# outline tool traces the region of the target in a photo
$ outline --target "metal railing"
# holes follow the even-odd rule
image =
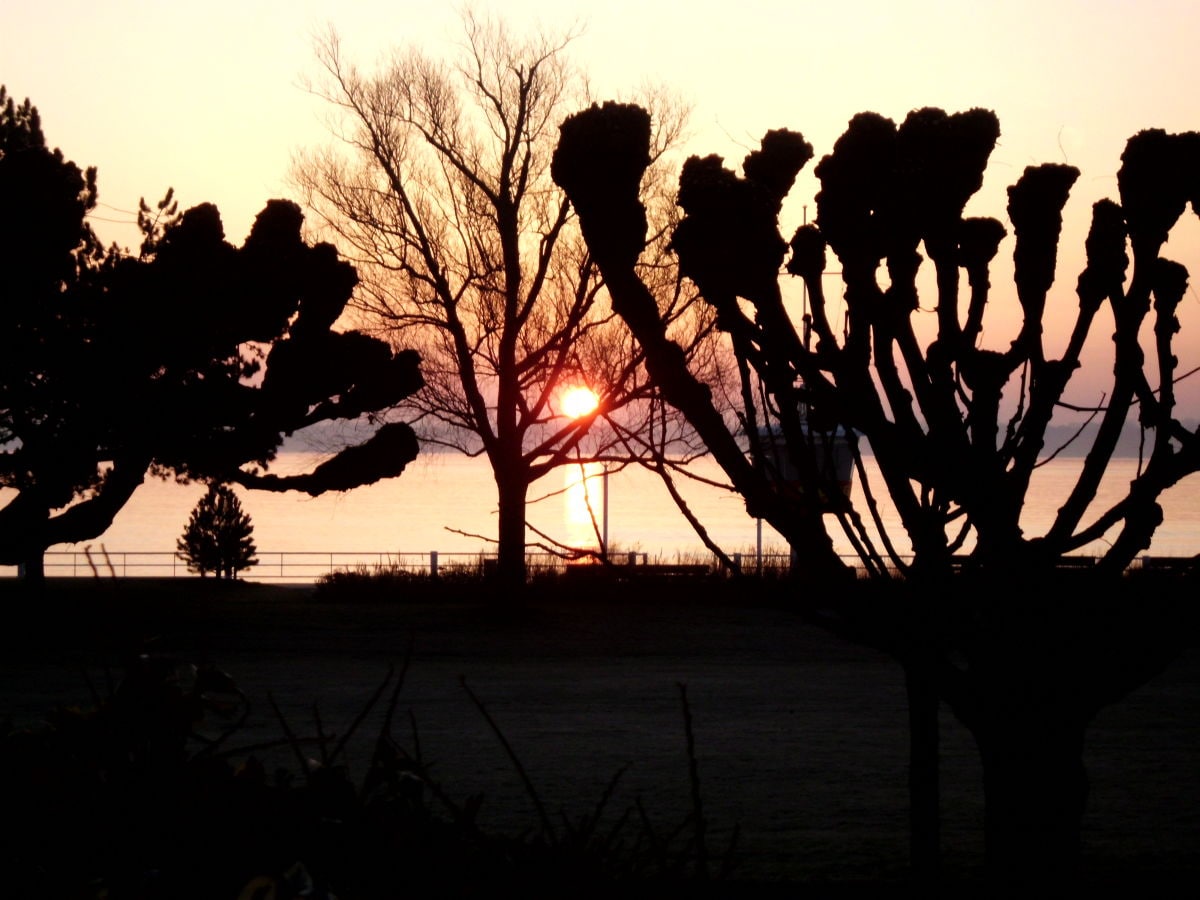
[[[400,571],[413,574],[437,574],[456,569],[486,565],[486,556],[476,553],[412,553],[333,551],[256,551],[257,563],[238,574],[245,580],[308,582],[339,572],[371,572]],[[50,551],[43,556],[46,577],[198,577],[189,568],[186,560],[176,552],[105,551]]]
[[[238,574],[245,581],[312,583],[339,573],[362,574],[398,573],[433,576],[485,572],[497,563],[495,554],[473,552],[297,551],[257,551],[257,564]],[[178,553],[151,551],[49,551],[43,556],[46,577],[126,578],[131,577],[198,577]],[[715,557],[702,552],[683,560],[665,561],[641,552],[614,553],[609,562],[618,569],[633,566],[649,571],[687,574],[721,570]],[[772,573],[786,571],[791,563],[787,552],[730,553],[734,565],[749,573]],[[532,553],[525,557],[530,575],[560,573],[581,568],[551,553]],[[1194,557],[1162,557],[1145,555],[1134,562],[1134,569],[1179,569],[1195,567],[1199,560]],[[17,566],[0,566],[0,578],[20,576]],[[1095,561],[1093,557],[1068,557],[1070,561],[1085,567]],[[856,560],[847,556],[847,562],[854,566]]]
[[[256,551],[257,564],[239,573],[242,580],[301,583],[313,582],[338,573],[366,574],[393,573],[434,576],[485,571],[496,564],[496,554],[473,552],[294,551]],[[49,551],[44,554],[45,576],[53,578],[198,577],[178,553],[162,551],[142,551],[76,550],[72,551]],[[693,572],[706,568],[714,571],[718,568],[715,557],[702,553],[686,560],[668,561],[653,559],[643,552],[613,553],[610,563],[618,567],[636,566],[660,572],[675,570]],[[735,564],[750,570],[787,568],[789,556],[785,553],[730,554]],[[563,558],[550,553],[533,553],[525,556],[529,574],[560,573],[574,566]],[[0,566],[0,577],[17,577],[20,573],[16,566]]]

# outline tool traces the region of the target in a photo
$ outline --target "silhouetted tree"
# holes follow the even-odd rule
[[[724,417],[669,336],[635,267],[646,224],[637,190],[649,156],[650,115],[634,105],[605,102],[565,120],[551,171],[577,209],[586,240],[621,315],[645,349],[649,371],[666,399],[684,413],[745,499],[750,513],[769,522],[789,540],[807,586],[802,596],[830,627],[890,650],[907,672],[913,742],[914,863],[937,867],[937,698],[941,696],[977,739],[984,770],[988,858],[997,879],[1033,885],[1067,877],[1075,863],[1087,786],[1081,758],[1085,730],[1095,713],[1161,669],[1186,639],[1182,593],[1143,579],[1134,591],[1122,576],[1161,522],[1160,493],[1200,467],[1200,438],[1177,419],[1174,399],[1176,308],[1186,288],[1187,270],[1159,252],[1188,201],[1200,203],[1200,135],[1143,131],[1129,140],[1118,177],[1120,199],[1095,203],[1074,328],[1061,358],[1049,356],[1043,333],[1048,291],[1054,279],[1062,209],[1079,171],[1064,165],[1030,166],[1009,190],[1008,216],[1015,235],[1014,288],[1023,323],[1008,348],[981,346],[990,265],[1008,229],[995,218],[963,218],[965,203],[978,189],[1000,126],[991,111],[915,110],[899,125],[875,113],[859,114],[818,167],[817,218],[786,241],[777,230],[781,204],[814,151],[798,132],[770,131],[735,174],[716,155],[686,161],[677,199],[685,214],[671,240],[682,270],[716,311],[743,376],[743,404],[736,423]],[[1113,384],[1076,488],[1045,535],[1026,535],[1019,519],[1035,465],[1046,456],[1045,436],[1090,329],[1106,303],[1115,321]],[[828,508],[811,501],[822,489],[826,449],[836,428],[869,446],[906,534],[889,534],[876,514],[875,485],[857,468],[878,541],[847,497]],[[1123,498],[1084,521],[1122,426],[1134,408],[1153,445]],[[758,448],[743,439],[763,426],[781,435],[802,484],[799,492],[776,491]],[[826,525],[843,529],[857,551],[859,572],[881,582],[903,579],[903,588],[866,600],[848,585],[852,570],[836,551]],[[923,249],[932,265],[936,332],[924,346],[916,323]],[[840,261],[847,316],[839,334],[821,282],[829,249]],[[1072,577],[1058,571],[1060,559],[1112,530],[1116,533],[1092,571]],[[803,279],[812,312],[796,323],[784,306],[780,269]],[[1153,343],[1145,349],[1138,338],[1153,301]],[[912,555],[897,550],[906,536]]]
[[[236,579],[238,572],[257,564],[256,547],[252,538],[253,528],[249,514],[245,513],[236,494],[226,486],[213,483],[191,512],[182,535],[177,541],[177,552],[187,563],[190,571],[197,572],[203,577],[209,572],[215,573],[218,578]]]
[[[331,32],[316,49],[327,79],[318,92],[345,116],[335,127],[346,144],[301,158],[294,173],[312,209],[325,218],[342,251],[354,261],[363,279],[353,301],[361,326],[421,348],[426,387],[404,401],[404,413],[420,424],[422,441],[487,458],[496,481],[498,505],[498,576],[513,585],[525,582],[526,510],[531,485],[556,467],[588,459],[627,458],[640,439],[655,444],[649,425],[663,420],[641,366],[638,348],[604,302],[604,285],[581,240],[567,200],[548,172],[558,124],[585,85],[565,54],[571,35],[516,40],[503,25],[466,14],[463,52],[452,68],[414,50],[399,52],[376,74],[364,75],[345,59],[337,35]],[[652,251],[642,273],[655,292],[658,311],[690,349],[705,328],[686,317],[693,298],[680,298],[661,234],[644,238]],[[562,390],[582,383],[601,397],[596,414],[574,420],[563,414],[557,397]],[[656,157],[678,136],[684,113],[665,99],[654,139]],[[609,429],[597,440],[596,421],[606,421],[629,441],[614,440]],[[673,208],[660,189],[659,207]]]
[[[296,203],[274,199],[265,206],[240,249],[225,242],[218,209],[206,203],[177,214],[168,196],[155,212],[142,204],[143,247],[137,257],[114,247],[103,250],[85,219],[97,197],[95,169],[83,171],[46,145],[37,111],[28,101],[18,106],[0,89],[0,378],[0,488],[6,489],[0,514],[0,564],[23,566],[30,579],[41,580],[45,548],[100,536],[147,475],[215,481],[271,490],[340,491],[399,474],[418,452],[414,433],[406,424],[387,425],[307,473],[281,478],[265,473],[285,435],[321,421],[357,421],[417,390],[422,383],[415,351],[393,352],[386,343],[361,333],[333,329],[356,283],[356,271],[327,244],[308,245],[301,236],[302,214]]]

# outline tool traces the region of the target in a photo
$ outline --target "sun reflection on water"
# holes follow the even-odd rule
[[[564,521],[566,532],[566,541],[570,546],[578,548],[598,548],[603,527],[603,467],[601,463],[593,462],[564,467]]]

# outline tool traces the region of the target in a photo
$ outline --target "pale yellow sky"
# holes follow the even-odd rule
[[[1002,132],[984,187],[969,212],[1004,219],[1005,190],[1030,163],[1067,162],[1082,169],[1069,204],[1053,302],[1064,310],[1050,325],[1069,321],[1091,203],[1117,193],[1115,176],[1126,139],[1140,129],[1200,130],[1200,103],[1196,99],[1200,3],[1195,0],[867,0],[817,4],[791,0],[603,0],[491,0],[474,6],[500,14],[515,28],[582,26],[572,53],[601,97],[627,93],[646,79],[676,90],[694,108],[692,152],[722,154],[733,167],[767,128],[786,127],[801,131],[822,156],[855,113],[870,109],[900,121],[911,109],[932,105],[951,112],[982,106],[998,113]],[[139,197],[154,201],[173,185],[183,207],[210,200],[220,206],[229,239],[239,243],[266,199],[290,194],[285,177],[294,151],[326,141],[321,105],[299,86],[304,74],[316,75],[312,35],[332,22],[356,61],[366,67],[392,46],[412,41],[434,54],[449,50],[460,35],[455,6],[403,0],[212,0],[202,5],[132,0],[46,0],[9,5],[0,31],[0,80],[18,100],[28,97],[40,109],[48,140],[81,165],[98,165],[102,204],[96,224],[104,238],[132,245],[137,237],[128,226]],[[1200,288],[1195,277],[1185,306],[1181,369],[1200,366]],[[1200,259],[1200,228],[1191,222],[1167,250],[1196,273]],[[817,187],[810,172],[803,174],[785,210],[785,231],[798,224]],[[1092,356],[1107,375],[1107,330],[1101,327]],[[1200,377],[1181,386],[1181,394],[1200,415]],[[994,328],[984,341],[1002,348],[1009,335]],[[1082,389],[1074,400],[1099,402]],[[994,277],[997,307],[1004,281]]]

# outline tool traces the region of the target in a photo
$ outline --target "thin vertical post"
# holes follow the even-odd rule
[[[762,550],[762,518],[756,519],[756,573],[761,576],[763,567]]]
[[[609,473],[606,463],[603,468],[602,481],[602,557],[606,562],[608,557],[609,543]]]

